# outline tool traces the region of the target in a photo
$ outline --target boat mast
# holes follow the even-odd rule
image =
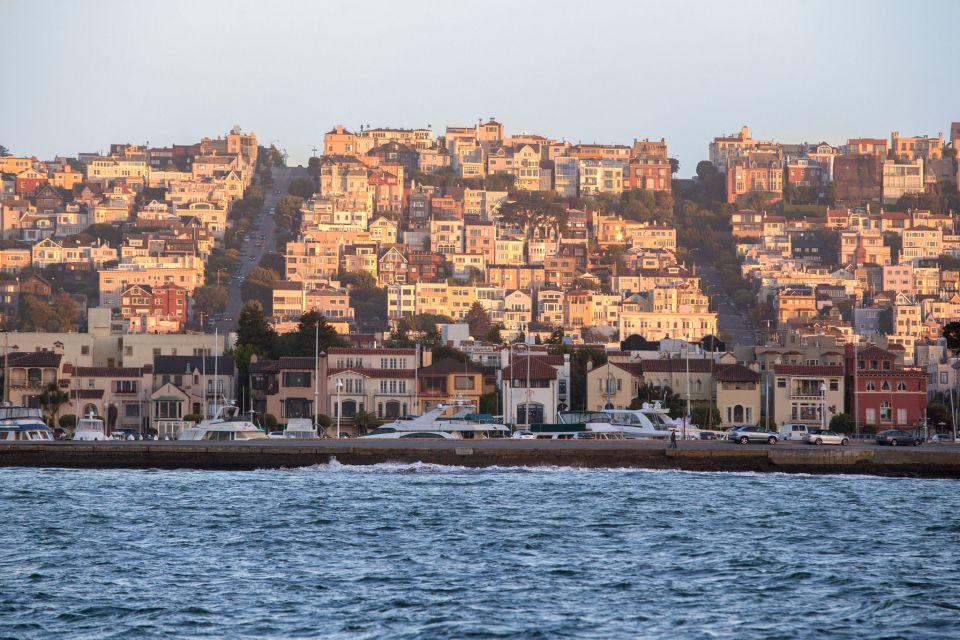
[[[218,381],[219,383],[218,374],[218,342],[219,344],[218,335],[218,326],[215,330],[214,353],[214,396],[219,402]]]

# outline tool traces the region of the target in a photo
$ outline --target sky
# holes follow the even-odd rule
[[[46,158],[107,149],[114,141],[164,146],[223,134],[236,124],[287,151],[293,163],[304,163],[334,124],[433,128],[435,134],[494,116],[510,133],[532,132],[567,141],[631,144],[634,138],[667,139],[671,155],[680,159],[680,177],[692,176],[712,137],[734,133],[747,124],[756,138],[842,144],[849,138],[948,133],[950,121],[960,120],[960,97],[953,32],[960,16],[959,1],[681,1],[407,1],[181,0],[151,2],[0,0],[0,29],[8,54],[0,96],[0,143],[16,154]]]

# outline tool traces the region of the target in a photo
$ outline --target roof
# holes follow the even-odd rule
[[[726,382],[759,382],[760,378],[759,373],[741,364],[733,364],[719,367],[716,371],[714,376],[717,381]]]
[[[467,374],[472,373],[482,373],[482,370],[468,362],[462,362],[449,358],[444,358],[426,367],[419,368],[420,375],[438,374],[461,373]]]
[[[12,352],[4,359],[10,366],[29,367],[59,367],[62,359],[62,354],[56,353],[49,351],[41,351],[37,352]]]
[[[329,368],[327,372],[328,377],[334,376],[344,372],[352,372],[370,378],[396,378],[413,379],[415,376],[413,369],[386,369],[372,368],[347,367],[343,368]]]
[[[517,357],[509,366],[502,368],[504,379],[512,380],[524,380],[529,376],[530,379],[542,380],[551,380],[557,378],[557,371],[554,367],[535,356],[531,357]]]
[[[379,348],[375,349],[371,348],[343,347],[332,347],[327,350],[328,355],[380,355],[385,356],[408,355],[416,355],[416,350],[412,348]]]
[[[643,371],[643,364],[640,362],[627,363],[619,362],[610,362],[611,366],[617,367],[624,371],[625,371],[636,377],[642,377]]]
[[[139,377],[144,373],[144,368],[126,367],[88,367],[80,366],[75,369],[74,376],[80,378],[101,377],[118,378]],[[153,369],[148,365],[147,372]]]
[[[195,370],[206,371],[207,374],[211,374],[216,370],[219,375],[232,375],[235,368],[235,363],[233,358],[229,356],[206,356],[190,355],[192,356],[156,355],[154,359],[154,370],[155,374],[177,375],[191,373]]]
[[[311,356],[306,357],[291,356],[287,357],[280,357],[277,363],[280,370],[281,369],[315,369],[317,365],[315,358]]]
[[[774,373],[778,374],[802,376],[842,376],[844,372],[843,366],[825,365],[774,365]]]
[[[687,364],[689,361],[689,371],[702,373],[711,371],[714,366],[713,360],[698,358],[694,359],[676,358],[669,359],[653,359],[642,362],[642,368],[643,372],[664,372],[675,373],[687,371]]]

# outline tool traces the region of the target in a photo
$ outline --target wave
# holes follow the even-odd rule
[[[332,456],[329,462],[300,467],[262,468],[256,471],[263,473],[348,473],[371,474],[433,474],[456,473],[462,474],[503,473],[569,474],[574,473],[595,474],[599,473],[622,474],[682,475],[687,476],[764,478],[779,476],[795,478],[821,478],[825,476],[803,473],[761,472],[749,471],[693,471],[677,469],[656,469],[637,467],[596,467],[561,465],[520,465],[516,466],[496,465],[477,467],[420,462],[388,462],[363,465],[343,464]],[[859,476],[855,477],[873,478],[873,476]]]

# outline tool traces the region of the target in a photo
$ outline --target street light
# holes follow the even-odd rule
[[[220,268],[215,271],[216,277],[216,281],[218,287],[220,284],[220,273],[223,271],[229,270],[226,268]]]
[[[826,390],[826,386],[825,382],[820,382],[821,408],[821,429],[824,430],[826,429],[825,396]]]
[[[342,410],[341,395],[341,391],[343,387],[343,380],[338,378],[336,383],[337,393],[337,411],[336,434],[337,439],[341,438],[340,437],[340,422]]]

